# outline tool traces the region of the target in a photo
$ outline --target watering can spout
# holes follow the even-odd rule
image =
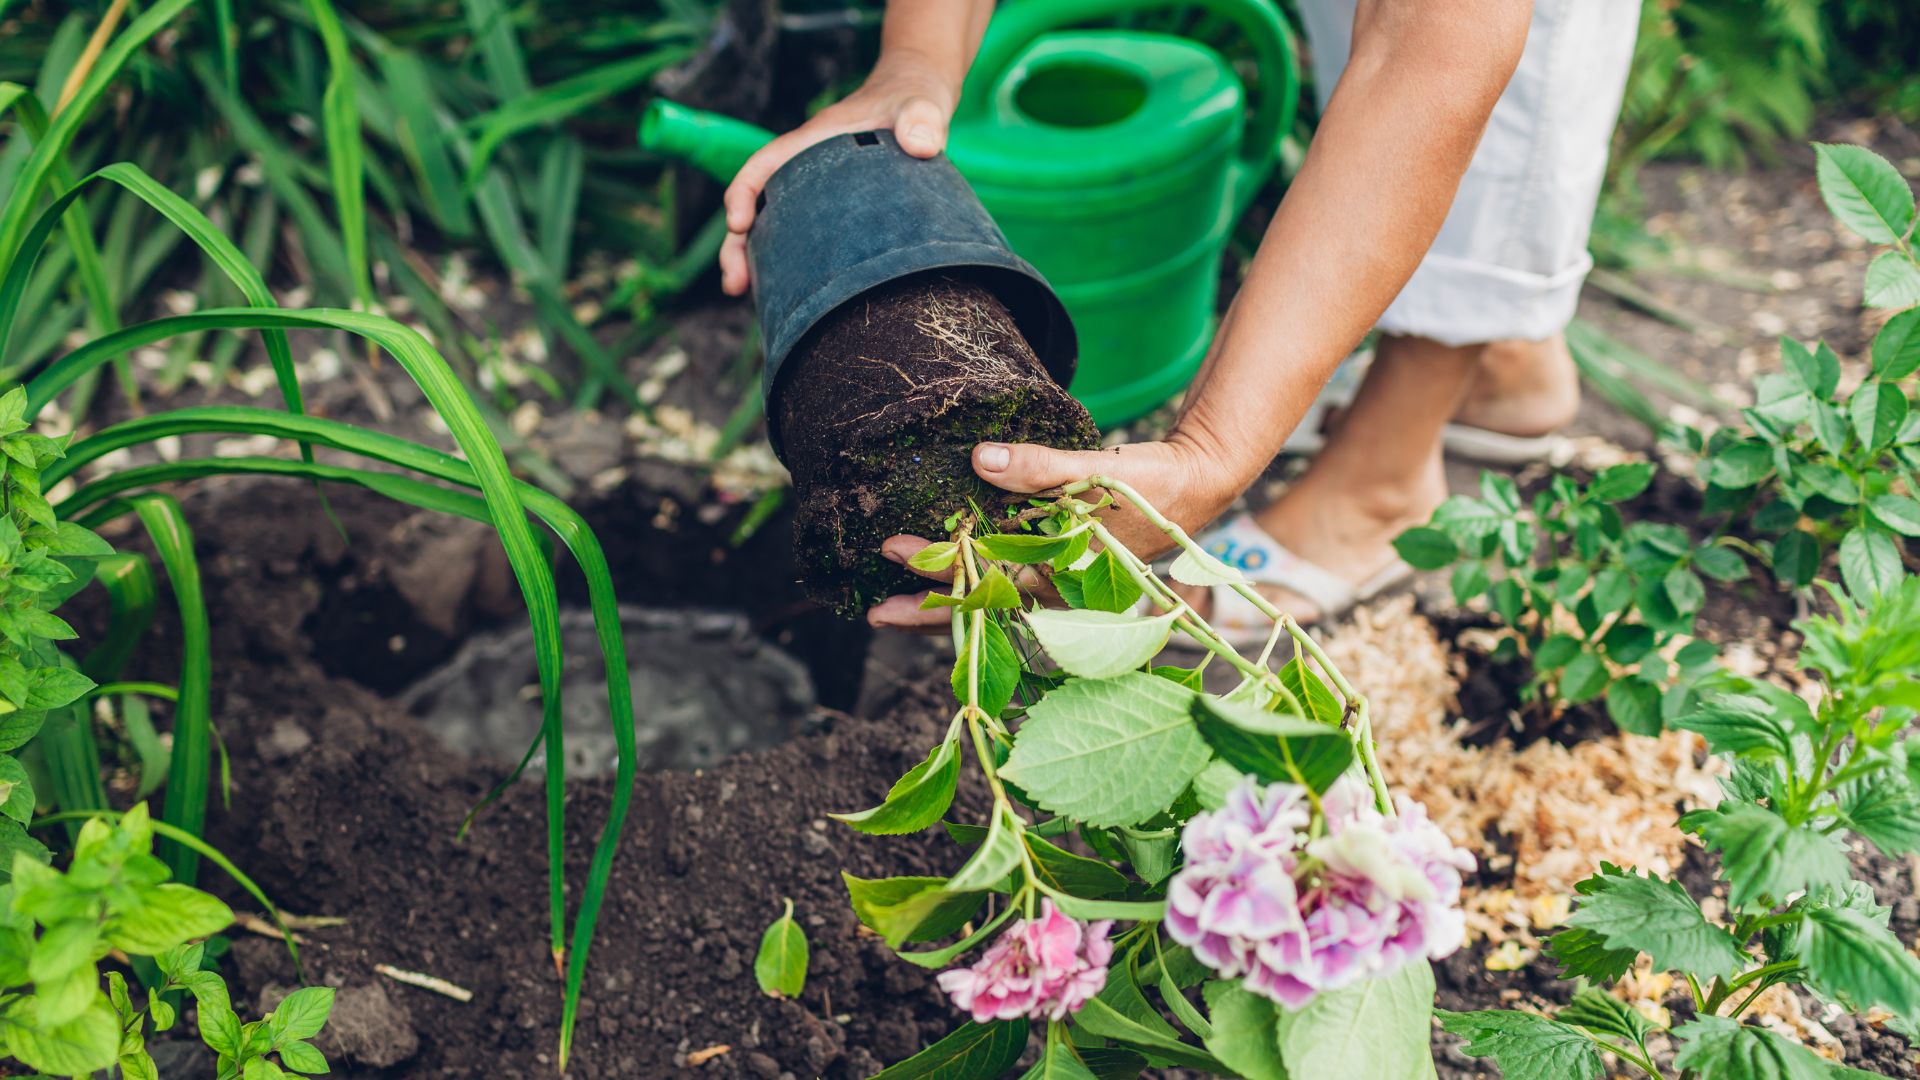
[[[647,149],[682,159],[723,182],[730,181],[749,157],[774,137],[772,133],[748,123],[720,115],[690,108],[662,99],[655,99],[646,109],[639,124],[638,137],[640,144]]]

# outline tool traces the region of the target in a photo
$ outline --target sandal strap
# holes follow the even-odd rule
[[[1196,540],[1210,554],[1246,575],[1251,582],[1288,589],[1310,601],[1323,614],[1339,613],[1351,607],[1357,594],[1355,587],[1325,569],[1294,554],[1255,522],[1251,513],[1238,513]],[[1212,595],[1215,620],[1225,625],[1263,626],[1265,618],[1254,605],[1227,586],[1215,586]]]

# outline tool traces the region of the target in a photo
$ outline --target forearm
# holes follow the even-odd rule
[[[1352,58],[1327,107],[1300,173],[1273,219],[1189,398],[1173,438],[1191,443],[1223,473],[1213,500],[1224,504],[1259,475],[1340,361],[1368,331],[1418,265],[1441,226],[1491,110],[1515,67],[1526,36],[1531,4],[1525,0],[1376,1],[1362,4],[1356,22]]]
[[[887,0],[881,39],[881,53],[876,69],[901,62],[922,66],[950,89],[955,102],[993,9],[993,0]]]

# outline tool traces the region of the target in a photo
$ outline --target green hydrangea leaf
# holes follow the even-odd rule
[[[1188,712],[1197,695],[1171,681],[1138,671],[1107,679],[1073,679],[1044,697],[1031,707],[1000,776],[1018,785],[1043,808],[1095,825],[1134,825],[1169,807],[1212,756]]]

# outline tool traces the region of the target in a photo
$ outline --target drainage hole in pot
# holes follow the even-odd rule
[[[779,744],[812,727],[820,716],[811,679],[802,663],[753,632],[748,620],[738,613],[689,609],[622,608],[621,614],[635,706],[634,723],[640,769],[707,769],[731,753]],[[517,762],[539,730],[541,719],[538,675],[530,629],[519,626],[475,635],[446,663],[407,688],[398,699],[456,753],[510,767]],[[562,635],[566,659],[562,683],[568,776],[611,775],[616,751],[596,633],[589,611],[562,612]],[[540,752],[526,775],[539,777]]]

